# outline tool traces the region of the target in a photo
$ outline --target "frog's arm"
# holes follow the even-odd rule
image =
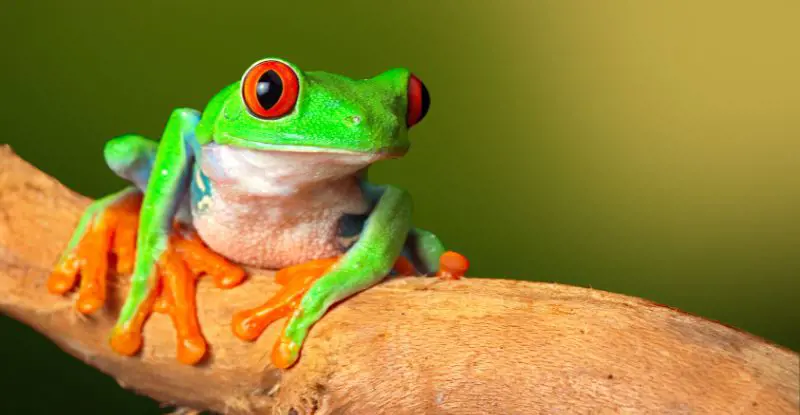
[[[193,152],[191,143],[194,138],[194,130],[200,119],[200,113],[191,109],[175,109],[168,121],[158,149],[142,204],[137,243],[137,251],[130,289],[115,328],[116,333],[125,332],[145,301],[150,297],[155,285],[156,277],[156,265],[161,255],[167,248],[173,219],[179,204],[187,190],[190,167],[193,159]]]
[[[409,231],[401,254],[410,261],[419,273],[429,275],[435,274],[439,271],[440,265],[440,259],[446,251],[444,246],[438,237],[433,233],[424,229],[416,227],[412,227]],[[377,202],[386,190],[386,186],[378,185],[368,182],[365,177],[367,173],[363,171],[360,184],[362,191],[366,198],[373,203]]]
[[[402,249],[411,225],[412,207],[411,197],[406,191],[392,187],[386,187],[366,221],[359,240],[331,267],[325,275],[318,279],[303,297],[299,305],[290,318],[273,353],[273,361],[286,368],[296,361],[301,346],[311,326],[335,303],[380,282],[391,270]]]

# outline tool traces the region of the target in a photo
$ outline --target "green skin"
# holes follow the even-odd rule
[[[396,260],[404,254],[421,273],[431,274],[437,271],[444,248],[437,237],[430,232],[411,226],[412,202],[408,192],[394,187],[369,184],[365,179],[367,166],[378,159],[403,155],[410,148],[406,120],[410,72],[405,69],[393,69],[369,79],[355,80],[324,72],[304,72],[290,63],[279,59],[271,59],[285,63],[297,73],[299,88],[298,99],[291,112],[279,119],[260,119],[249,112],[242,96],[241,81],[228,86],[215,95],[202,113],[189,109],[174,109],[159,143],[134,135],[119,137],[109,142],[105,150],[106,162],[118,175],[131,181],[134,186],[96,201],[85,214],[66,252],[72,252],[98,212],[132,193],[144,191],[138,234],[137,252],[130,290],[117,322],[117,329],[126,327],[155,287],[157,262],[167,247],[173,219],[192,226],[200,220],[217,219],[202,206],[217,186],[205,174],[209,166],[236,173],[235,169],[216,160],[204,159],[207,150],[215,146],[267,154],[351,155],[364,158],[364,165],[334,178],[343,180],[351,178],[357,182],[360,190],[357,196],[367,205],[366,217],[356,229],[358,236],[355,243],[342,249],[340,260],[308,290],[284,331],[284,337],[301,346],[310,328],[336,302],[376,284],[389,275]],[[273,209],[289,216],[292,212],[280,212],[303,192],[261,195],[263,189],[254,189],[253,204],[280,199]],[[230,242],[243,235],[207,236],[199,233],[212,249],[216,243]],[[318,163],[291,173],[308,177],[329,167]],[[253,265],[263,265],[270,258],[257,258]],[[343,202],[333,197],[328,205],[334,206]],[[298,232],[288,227],[275,232]]]

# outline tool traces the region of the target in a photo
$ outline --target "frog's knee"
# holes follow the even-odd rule
[[[125,135],[113,139],[107,142],[104,149],[104,157],[107,164],[117,175],[132,182],[137,185],[140,189],[144,189],[149,178],[150,171],[157,151],[157,143],[143,137],[135,135]]]

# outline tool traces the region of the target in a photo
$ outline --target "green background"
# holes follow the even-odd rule
[[[252,62],[265,56],[281,56],[305,67],[365,78],[397,65],[411,68],[430,88],[433,103],[427,119],[412,132],[412,151],[403,159],[376,166],[372,178],[406,187],[415,196],[417,224],[436,231],[450,247],[468,255],[474,265],[471,275],[562,282],[639,296],[738,326],[796,350],[800,349],[799,313],[800,251],[800,3],[795,0],[756,2],[689,2],[471,0],[290,2],[266,1],[75,1],[3,2],[1,17],[2,142],[10,143],[20,155],[82,194],[98,197],[124,185],[103,165],[103,141],[124,132],[136,132],[158,138],[172,107],[201,107],[221,87],[237,79]],[[158,413],[158,405],[119,388],[113,380],[79,363],[24,326],[5,318],[0,321],[1,413],[56,413],[68,408],[96,413]]]

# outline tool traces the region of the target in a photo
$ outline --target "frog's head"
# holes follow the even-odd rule
[[[369,79],[357,80],[324,72],[304,72],[285,60],[271,58],[258,61],[246,70],[240,81],[225,88],[209,104],[197,129],[197,137],[201,144],[211,142],[256,150],[306,152],[361,153],[381,156],[400,156],[409,149],[408,129],[422,120],[426,113],[430,102],[428,93],[423,83],[406,69],[393,69]]]

